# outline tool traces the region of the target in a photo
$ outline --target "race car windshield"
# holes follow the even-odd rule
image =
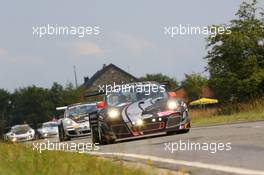
[[[42,125],[44,126],[42,127],[47,128],[54,128],[59,126],[55,123],[46,123]]]
[[[30,130],[30,127],[28,126],[18,126],[14,127],[10,130],[15,133],[19,133],[26,132]]]
[[[107,104],[111,106],[115,106],[120,104],[123,103],[127,103],[134,102],[142,100],[150,99],[163,98],[167,96],[167,95],[164,90],[163,92],[161,89],[157,89],[156,87],[155,92],[152,87],[153,86],[146,86],[140,90],[130,89],[124,90],[117,92],[113,92],[109,93],[106,97]]]
[[[75,118],[73,117],[84,115],[91,112],[92,111],[96,109],[96,106],[94,105],[85,105],[81,106],[75,106],[70,108],[65,111],[65,116],[69,118]]]

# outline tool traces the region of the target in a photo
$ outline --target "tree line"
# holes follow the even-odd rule
[[[64,87],[57,83],[53,83],[52,88],[45,88],[33,86],[22,88],[17,89],[12,93],[9,92],[3,89],[0,89],[0,134],[8,126],[12,126],[18,124],[29,123],[32,127],[37,128],[39,123],[42,123],[51,120],[55,117],[56,119],[62,114],[58,111],[56,111],[56,107],[63,106],[83,101],[84,97],[83,96],[84,91],[82,87],[75,89],[71,83],[69,83]]]
[[[231,34],[224,33],[218,34],[214,37],[207,37],[207,43],[208,53],[205,58],[208,64],[206,68],[210,75],[209,84],[212,88],[216,96],[223,101],[245,101],[260,96],[264,91],[264,11],[263,7],[258,7],[257,0],[249,1],[242,2],[238,11],[236,14],[237,18],[230,21],[229,23],[220,25],[214,25],[218,27],[229,26],[231,31]]]

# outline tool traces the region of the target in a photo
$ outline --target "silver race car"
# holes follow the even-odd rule
[[[47,122],[43,123],[41,128],[38,130],[40,133],[41,134],[41,138],[46,138],[56,136],[58,135],[58,123],[56,122]]]

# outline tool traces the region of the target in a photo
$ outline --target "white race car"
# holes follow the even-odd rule
[[[59,131],[59,140],[61,141],[70,140],[71,138],[78,137],[86,136],[91,134],[91,130],[89,120],[89,114],[92,112],[97,111],[97,108],[95,103],[78,103],[80,104],[75,104],[65,107],[60,107],[56,109],[59,110],[65,110],[64,117],[64,118],[59,120],[58,133]]]
[[[26,124],[22,125],[16,125],[11,128],[10,132],[6,133],[5,137],[7,141],[8,140],[14,142],[18,142],[27,141],[35,139],[35,133],[34,129],[33,129]]]

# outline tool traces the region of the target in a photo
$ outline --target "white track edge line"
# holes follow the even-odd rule
[[[178,160],[165,158],[157,157],[148,155],[136,154],[125,153],[109,152],[90,152],[87,154],[96,155],[105,155],[112,156],[127,157],[139,159],[155,161],[156,162],[160,162],[174,164],[182,165],[187,166],[194,167],[219,171],[230,173],[240,174],[251,175],[264,175],[264,171],[248,169],[235,167],[222,165],[206,164],[208,163],[195,162],[182,160]]]

